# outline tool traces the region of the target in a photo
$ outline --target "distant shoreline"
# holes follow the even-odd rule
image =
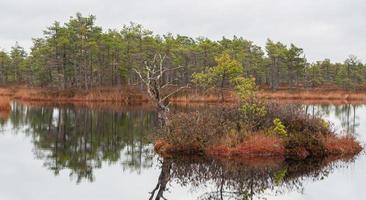
[[[15,86],[0,86],[0,96],[25,101],[53,102],[68,103],[87,103],[91,102],[108,103],[118,103],[127,105],[146,104],[150,102],[149,98],[137,87],[133,86],[121,87],[106,87],[87,90],[73,89],[59,90],[35,87]],[[283,89],[274,91],[267,89],[260,89],[256,94],[259,99],[280,101],[286,103],[322,104],[342,104],[346,103],[361,104],[366,103],[366,91],[349,91],[337,89],[316,88],[314,89],[298,89]],[[227,90],[223,93],[225,93],[223,102],[218,91],[201,91],[194,89],[188,89],[180,94],[170,98],[170,102],[175,104],[214,103],[238,103],[238,98],[233,91]]]

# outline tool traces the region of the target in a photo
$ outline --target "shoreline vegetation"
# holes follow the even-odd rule
[[[70,89],[64,90],[53,89],[45,88],[20,86],[14,87],[0,87],[0,96],[18,100],[26,102],[46,102],[69,103],[88,103],[92,102],[109,103],[118,103],[122,105],[136,105],[145,104],[149,103],[149,99],[141,91],[135,87],[130,87],[98,88],[87,90]]]
[[[246,161],[251,164],[255,164],[259,161],[266,163],[269,161],[277,160],[279,162],[287,160],[295,160],[299,161],[309,159],[319,159],[317,160],[325,159],[334,160],[352,158],[360,153],[363,149],[362,145],[353,137],[348,135],[342,136],[338,136],[334,135],[322,138],[321,141],[324,146],[324,154],[318,155],[308,152],[312,150],[303,147],[297,148],[294,150],[286,149],[287,141],[275,136],[265,136],[258,134],[247,138],[246,137],[244,142],[232,147],[229,145],[223,144],[217,145],[213,145],[203,148],[198,145],[173,145],[163,140],[157,140],[154,144],[154,149],[158,154],[164,158],[174,158],[182,156],[199,156],[222,160]]]
[[[18,86],[0,86],[0,97],[4,97],[29,102],[38,102],[73,103],[78,104],[94,102],[105,103],[118,103],[122,105],[139,105],[152,103],[149,97],[139,88],[135,86],[123,87],[112,87],[96,88],[88,90],[74,90],[70,89],[62,90],[36,87]],[[256,98],[264,100],[276,101],[280,100],[285,103],[320,104],[342,104],[346,103],[361,104],[366,102],[366,91],[352,91],[333,89],[315,88],[317,89],[284,89],[273,91],[269,89],[261,89],[256,92]],[[218,90],[203,91],[196,89],[186,89],[176,95],[169,98],[169,102],[174,104],[225,103],[239,103],[239,96],[232,90],[225,91],[225,96],[223,101]]]

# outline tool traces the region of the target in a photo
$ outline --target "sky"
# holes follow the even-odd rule
[[[17,41],[28,50],[32,46],[32,38],[41,37],[43,31],[55,21],[65,22],[79,11],[84,15],[92,14],[97,16],[96,24],[102,26],[104,30],[119,28],[124,24],[131,22],[139,23],[158,34],[170,33],[187,35],[193,37],[203,36],[215,40],[224,37],[241,36],[263,47],[268,38],[288,44],[292,43],[304,49],[307,58],[311,62],[328,58],[336,62],[343,62],[351,53],[366,62],[366,42],[364,42],[366,34],[366,1],[362,0],[158,0],[39,0],[0,0],[0,48],[9,51],[11,46]]]

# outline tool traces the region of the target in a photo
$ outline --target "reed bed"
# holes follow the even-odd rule
[[[6,97],[1,97],[0,100],[0,111],[9,111],[11,110],[10,99]]]

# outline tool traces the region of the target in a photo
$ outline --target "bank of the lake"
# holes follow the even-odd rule
[[[295,102],[312,104],[316,103],[327,104],[337,104],[352,103],[361,104],[366,102],[366,91],[362,90],[358,91],[350,91],[338,89],[314,88],[315,89],[293,88],[291,89],[288,88],[284,89],[275,90],[265,89],[261,89],[256,92],[256,97],[261,99],[286,101],[290,103]],[[178,103],[195,103],[210,102],[214,103],[221,102],[239,102],[239,99],[234,91],[228,90],[223,91],[224,95],[223,100],[221,97],[221,92],[217,90],[216,91],[210,90],[206,91],[191,89],[184,92],[170,99],[171,102]]]
[[[38,102],[36,101],[45,102],[72,103],[87,103],[91,102],[106,103],[118,103],[126,105],[142,104],[150,102],[146,95],[143,94],[139,88],[131,86],[125,87],[100,87],[87,90],[75,89],[68,89],[62,90],[58,89],[46,88],[33,87],[17,86],[12,87],[0,87],[0,96],[6,97],[23,101],[28,102]]]
[[[134,86],[112,87],[99,87],[87,90],[73,89],[68,89],[62,90],[58,89],[34,87],[18,86],[0,86],[0,96],[7,97],[24,101],[33,101],[69,103],[96,102],[114,103],[117,102],[127,105],[136,104],[144,104],[149,102],[149,98],[140,87]],[[295,103],[293,102],[311,104],[317,103],[326,104],[342,104],[346,103],[361,104],[366,102],[366,91],[349,91],[336,89],[317,88],[313,89],[295,88],[291,89],[286,88],[277,90],[261,89],[256,92],[256,96],[261,99],[274,100],[280,100],[284,102]],[[217,90],[202,90],[191,88],[183,91],[168,100],[172,103],[178,104],[187,103],[237,103],[239,99],[234,91],[228,90],[223,91],[224,95],[224,100],[221,96],[221,91]]]

